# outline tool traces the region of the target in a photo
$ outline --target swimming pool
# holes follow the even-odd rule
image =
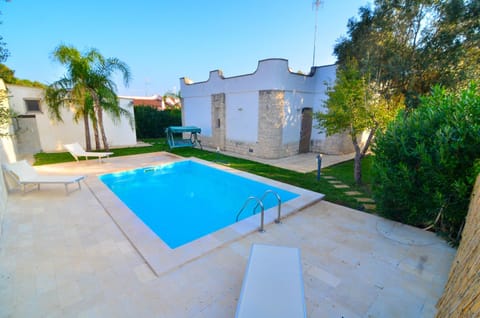
[[[274,190],[281,198],[283,203],[296,198],[300,195],[289,191],[257,181],[249,179],[189,160],[102,175],[98,178],[133,212],[172,249],[176,248],[236,222],[237,214],[249,196],[260,197],[268,190]],[[265,210],[277,206],[277,198],[273,195],[267,195],[263,201]],[[252,200],[240,216],[240,220],[251,216],[256,203]]]

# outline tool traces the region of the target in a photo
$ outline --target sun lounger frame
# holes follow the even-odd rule
[[[99,162],[102,162],[102,158],[108,157],[114,153],[112,152],[88,152],[84,150],[82,146],[78,143],[73,143],[71,144],[65,144],[63,145],[66,150],[72,155],[77,162],[79,162],[79,158],[84,157],[85,157],[85,160],[88,160],[88,157],[94,157],[98,158]]]
[[[21,160],[21,161],[9,164],[2,164],[3,168],[12,178],[18,185],[22,187],[24,194],[33,190],[27,191],[27,185],[37,185],[36,189],[40,191],[41,184],[63,184],[65,188],[67,195],[75,190],[69,192],[68,185],[70,184],[77,183],[78,187],[78,190],[81,190],[81,185],[80,181],[86,177],[84,176],[50,175],[42,175],[38,174],[34,168],[28,164],[27,160]]]

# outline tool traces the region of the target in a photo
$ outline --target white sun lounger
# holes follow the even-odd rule
[[[79,191],[81,187],[80,181],[86,177],[82,176],[69,176],[61,175],[63,176],[51,175],[42,175],[38,174],[36,170],[32,166],[31,167],[25,159],[20,161],[8,164],[3,164],[4,169],[15,179],[18,184],[23,186],[23,191],[26,192],[26,186],[30,184],[36,184],[39,191],[40,189],[40,184],[64,184],[67,194],[69,193],[68,189],[68,185],[77,182]]]
[[[70,154],[74,157],[76,161],[79,161],[80,156],[81,157],[85,157],[86,160],[88,160],[88,157],[97,157],[101,163],[101,158],[107,157],[113,154],[113,152],[88,152],[84,150],[82,146],[78,143],[73,143],[71,144],[64,144],[64,146]]]
[[[244,279],[239,300],[237,305],[236,318],[273,317],[277,318],[286,317],[290,318],[301,317],[306,317],[306,313],[304,297],[303,279],[300,256],[300,250],[296,248],[254,244],[252,246],[249,260]]]

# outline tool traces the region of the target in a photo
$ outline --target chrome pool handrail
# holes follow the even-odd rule
[[[254,200],[258,201],[257,202],[257,204],[254,209],[255,212],[256,207],[260,205],[261,209],[261,222],[259,232],[264,232],[264,206],[261,200],[254,196],[249,196],[244,203],[244,204],[240,210],[237,214],[236,218],[236,222],[238,222],[239,217],[246,207],[249,201]]]
[[[263,201],[268,194],[271,193],[275,195],[277,199],[278,204],[277,211],[277,218],[274,222],[278,224],[282,222],[280,221],[281,215],[281,202],[282,204],[281,198],[278,193],[270,189],[269,189],[267,190],[266,190],[260,199],[261,202],[264,202]],[[257,205],[254,209],[254,212],[258,205],[258,204]]]

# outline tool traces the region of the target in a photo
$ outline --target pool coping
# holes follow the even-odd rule
[[[159,276],[198,258],[207,253],[225,244],[232,242],[258,230],[260,225],[260,214],[256,214],[217,231],[206,235],[182,246],[172,249],[131,211],[98,177],[105,173],[99,173],[85,181],[98,201],[141,256],[156,275]],[[281,189],[299,194],[298,197],[282,204],[282,220],[288,216],[305,208],[321,200],[325,195],[315,192],[232,168],[228,166],[207,161],[193,157],[188,158],[178,157],[178,159],[169,156],[169,161],[150,162],[148,166],[164,165],[169,163],[189,160],[228,172],[246,178],[265,183]],[[265,210],[264,221],[265,226],[274,222],[277,216],[277,206]],[[133,168],[117,169],[117,171],[131,170]]]

